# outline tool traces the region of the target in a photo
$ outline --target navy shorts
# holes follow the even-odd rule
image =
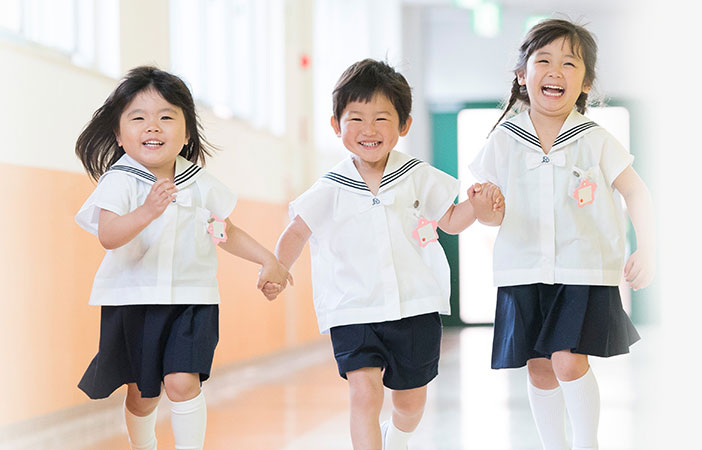
[[[332,344],[340,375],[345,379],[348,372],[368,367],[378,367],[384,369],[383,384],[390,389],[397,390],[417,388],[428,384],[438,373],[442,327],[440,315],[436,312],[385,322],[362,324],[354,324],[335,327],[330,329]]]
[[[631,345],[641,338],[623,308],[618,287],[610,286],[566,285],[560,284],[539,284],[498,287],[492,358],[492,369],[523,367],[530,358],[550,358],[555,351],[569,350],[575,353],[604,357],[627,353]]]
[[[215,348],[218,341],[218,304],[202,305],[148,305],[102,306],[99,349],[78,385],[91,399],[106,398],[115,390],[124,384],[135,382],[144,397],[154,398],[160,395],[162,382],[165,375],[176,372],[199,373],[201,382],[209,378]]]

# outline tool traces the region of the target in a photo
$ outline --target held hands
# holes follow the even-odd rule
[[[175,200],[178,189],[172,181],[168,179],[161,179],[154,183],[142,206],[149,216],[153,220],[160,216],[171,202]]]
[[[482,223],[492,224],[496,225],[500,223],[504,214],[505,206],[505,200],[499,188],[492,183],[488,182],[482,184],[476,183],[468,189],[467,193],[469,199],[473,206],[476,218]]]
[[[284,265],[280,263],[277,259],[273,258],[273,260],[269,263],[264,264],[259,271],[259,276],[257,286],[257,288],[261,290],[265,297],[270,301],[274,300],[285,288],[288,281],[292,285],[294,285],[294,281],[292,276]]]
[[[655,270],[655,252],[645,249],[637,249],[630,257],[627,262],[624,269],[624,277],[634,291],[647,287],[653,281]]]

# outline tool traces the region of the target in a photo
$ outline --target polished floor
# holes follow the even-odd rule
[[[338,376],[328,340],[306,348],[216,373],[204,386],[208,407],[208,427],[205,448],[211,450],[239,449],[254,450],[314,450],[351,449],[348,427],[347,383]],[[492,328],[446,329],[439,375],[430,385],[425,416],[410,443],[411,450],[455,449],[506,450],[536,450],[541,447],[532,421],[526,396],[526,373],[524,369],[496,371],[489,369]],[[608,359],[592,358],[591,363],[599,380],[602,406],[600,433],[600,450],[662,449],[654,424],[658,420],[655,364],[650,363],[657,330],[642,329],[644,339],[632,348],[632,354]],[[122,425],[117,427],[115,434],[107,439],[78,433],[71,445],[56,445],[51,448],[118,450],[129,449]],[[160,449],[173,449],[167,401],[161,401],[157,431]],[[112,400],[111,412],[113,421],[119,421],[117,400]],[[381,418],[389,416],[391,409],[388,394]]]

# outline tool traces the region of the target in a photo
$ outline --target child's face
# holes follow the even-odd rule
[[[188,141],[189,137],[187,133],[185,118],[182,109],[167,102],[155,89],[147,89],[138,93],[124,109],[120,117],[119,128],[115,133],[118,144],[124,148],[125,153],[148,169],[158,178],[173,178],[176,158]]]
[[[571,43],[562,37],[537,50],[529,56],[525,69],[517,73],[518,84],[526,86],[530,103],[531,114],[537,114],[565,119],[573,109],[578,98],[583,92],[589,92],[590,86],[584,83],[586,68],[583,60],[571,47]]]
[[[395,146],[400,136],[405,136],[409,130],[411,123],[411,116],[401,129],[398,114],[392,102],[385,96],[381,94],[375,94],[369,102],[354,101],[349,103],[344,110],[339,120],[332,116],[331,124],[337,136],[341,137],[344,146],[359,159],[364,163],[375,166],[380,165],[384,168],[388,155]]]

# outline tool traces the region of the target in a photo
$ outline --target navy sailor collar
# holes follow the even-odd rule
[[[126,154],[124,154],[120,159],[105,172],[104,176],[112,172],[122,172],[130,175],[148,184],[152,184],[156,181],[156,177],[147,169],[141,164]],[[198,176],[202,173],[202,167],[196,165],[178,154],[176,161],[174,183],[180,188],[184,187],[196,180]]]
[[[596,129],[600,126],[575,110],[574,109],[567,118],[554,142],[550,151],[558,150]],[[529,148],[543,152],[539,139],[530,118],[527,110],[522,112],[499,125],[498,129],[502,130],[520,142],[528,146]]]
[[[351,157],[345,159],[338,164],[330,171],[323,175],[320,181],[336,185],[336,186],[359,193],[371,194],[370,190],[356,168]],[[381,181],[378,194],[390,188],[421,165],[426,163],[401,152],[393,150],[389,154],[387,163]]]

